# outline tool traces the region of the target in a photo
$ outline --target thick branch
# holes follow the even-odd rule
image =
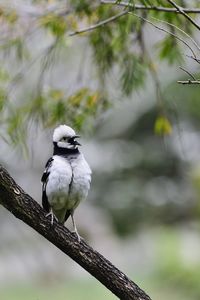
[[[5,207],[13,214],[34,229],[62,251],[69,256],[97,279],[119,298],[123,300],[150,300],[149,296],[124,274],[114,266],[105,258],[100,254],[89,246],[83,240],[79,243],[76,236],[61,224],[55,221],[53,228],[51,225],[49,219],[45,217],[45,213],[41,206],[20,188],[2,166],[0,166],[0,203]]]
[[[145,10],[149,11],[151,10],[161,12],[177,13],[181,13],[181,11],[177,10],[177,8],[164,7],[160,6],[148,6],[137,4],[133,4],[129,2],[125,2],[121,1],[117,3],[116,4],[116,0],[101,0],[101,3],[104,4],[111,4],[120,6],[129,7],[136,10]],[[200,9],[198,8],[181,8],[182,11],[188,13],[198,14],[200,13]]]

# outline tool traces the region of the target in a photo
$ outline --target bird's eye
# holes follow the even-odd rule
[[[67,140],[67,137],[63,137],[62,140],[65,141]]]

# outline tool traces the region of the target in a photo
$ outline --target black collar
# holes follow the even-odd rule
[[[78,148],[71,149],[67,148],[59,147],[56,142],[53,142],[54,146],[54,150],[53,155],[67,156],[72,155],[78,155],[80,153],[78,149]]]

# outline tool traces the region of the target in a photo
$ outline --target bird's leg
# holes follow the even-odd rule
[[[71,213],[71,216],[73,227],[74,230],[72,231],[76,233],[79,243],[81,240],[81,238],[78,232],[75,221],[74,216],[74,211],[72,209]]]
[[[57,217],[55,216],[51,208],[50,211],[50,212],[46,214],[46,218],[47,217],[51,216],[51,224],[53,227],[53,223],[54,219],[58,221]]]

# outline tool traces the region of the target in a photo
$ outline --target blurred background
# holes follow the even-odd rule
[[[93,171],[92,184],[88,199],[77,208],[75,216],[79,232],[91,246],[101,253],[126,274],[150,295],[152,299],[193,300],[200,298],[200,104],[198,85],[180,85],[176,80],[198,79],[199,63],[198,31],[180,14],[145,9],[146,5],[167,7],[167,1],[128,1],[128,11],[124,2],[110,5],[88,0],[74,1],[34,1],[0,1],[0,134],[1,138],[0,161],[23,189],[41,204],[41,177],[46,162],[52,153],[52,130],[59,124],[66,124],[76,129],[81,135],[82,150]],[[0,299],[6,300],[85,299],[117,299],[111,293],[73,261],[2,207],[0,208]],[[176,1],[178,5],[200,7],[200,1]],[[132,10],[133,5],[143,5],[143,9]],[[98,24],[94,30],[90,31],[90,26]],[[71,219],[65,225],[71,229]],[[112,16],[116,16],[115,21],[108,21]],[[100,23],[108,19],[106,26]]]

